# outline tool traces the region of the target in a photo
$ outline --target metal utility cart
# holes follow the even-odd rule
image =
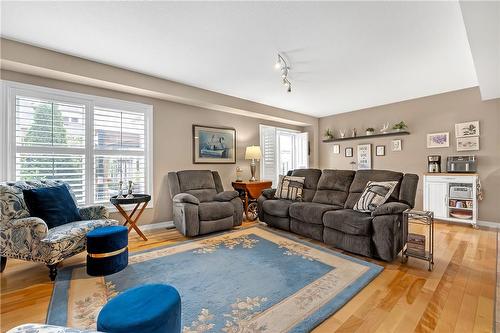
[[[434,213],[431,211],[424,211],[410,210],[410,209],[403,212],[403,241],[402,262],[405,263],[408,261],[408,257],[411,257],[427,261],[429,265],[428,270],[432,272],[434,261],[433,263],[434,245]],[[425,244],[423,253],[416,252],[408,248],[409,224],[415,224],[424,225],[428,229],[427,232],[428,246]]]

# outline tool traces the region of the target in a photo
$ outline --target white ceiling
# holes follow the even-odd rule
[[[458,2],[153,2],[8,2],[2,1],[1,28],[4,37],[163,78],[318,117],[476,86],[477,80],[463,21]],[[290,78],[294,91],[289,95],[280,82],[280,75],[274,68],[277,50],[283,52],[292,64]]]

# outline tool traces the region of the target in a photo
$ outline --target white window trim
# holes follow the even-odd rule
[[[16,142],[15,136],[16,128],[15,95],[26,95],[46,99],[53,99],[64,102],[84,104],[87,110],[86,115],[86,142],[85,149],[81,149],[86,158],[85,169],[86,180],[85,185],[85,205],[93,205],[94,162],[92,156],[100,151],[93,149],[93,111],[95,106],[145,114],[145,161],[146,165],[145,172],[145,190],[152,198],[147,208],[152,208],[154,202],[153,175],[153,106],[151,105],[79,93],[56,89],[10,81],[1,80],[1,87],[2,109],[0,113],[0,129],[2,133],[0,139],[0,181],[15,180]],[[67,148],[73,153],[79,148]],[[57,151],[64,153],[64,148],[58,148]],[[117,211],[110,203],[111,211]],[[39,150],[51,150],[44,147]],[[106,151],[107,155],[114,153]]]

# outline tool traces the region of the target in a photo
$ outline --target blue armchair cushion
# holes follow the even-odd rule
[[[45,221],[49,229],[72,222],[81,220],[81,218],[77,207],[68,189],[64,184],[59,186],[23,190],[23,196],[31,216],[40,218]]]

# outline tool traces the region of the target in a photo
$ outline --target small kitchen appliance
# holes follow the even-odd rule
[[[432,155],[428,156],[428,172],[431,173],[440,173],[441,171],[441,156],[439,155]]]
[[[477,173],[477,158],[473,155],[468,156],[448,156],[447,161],[447,172],[452,173]]]

